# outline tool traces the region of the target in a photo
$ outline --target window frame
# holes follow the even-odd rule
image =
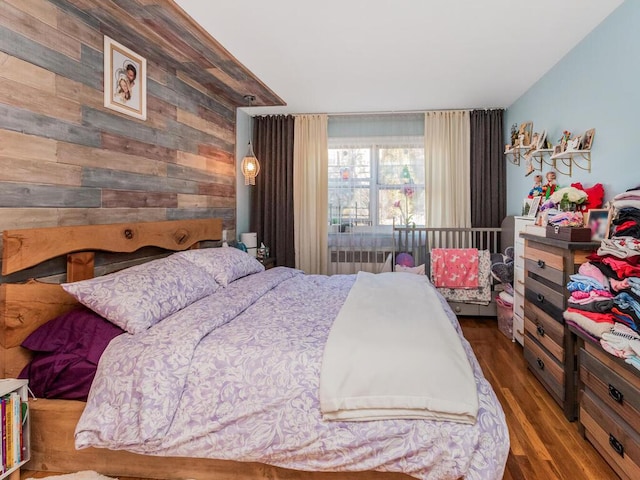
[[[380,224],[379,211],[378,207],[379,199],[379,192],[382,190],[399,189],[400,185],[379,183],[380,161],[380,150],[386,148],[413,148],[424,149],[424,136],[414,136],[390,137],[359,137],[355,138],[343,137],[333,137],[328,139],[328,150],[343,149],[370,149],[370,160],[369,199],[370,199],[369,210],[370,226],[356,226],[357,231],[367,230],[373,228],[387,228],[392,229],[391,225]],[[419,184],[414,177],[414,184],[416,189],[425,190],[425,177]]]

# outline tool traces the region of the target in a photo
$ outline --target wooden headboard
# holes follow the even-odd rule
[[[132,253],[144,247],[158,247],[171,251],[179,251],[198,247],[202,241],[219,241],[222,237],[222,219],[199,219],[158,222],[150,222],[8,230],[3,231],[2,274],[7,275],[26,269],[60,256],[67,256],[66,280],[70,282],[93,277],[95,253],[99,251],[122,253]],[[31,280],[20,284],[6,283],[0,284],[0,378],[16,377],[31,358],[29,352],[19,345],[32,332],[41,325],[76,306],[77,302],[57,284]]]

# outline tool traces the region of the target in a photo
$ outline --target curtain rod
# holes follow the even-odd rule
[[[428,112],[449,111],[462,112],[467,111],[482,110],[486,111],[493,110],[507,110],[503,107],[485,107],[481,108],[459,109],[444,109],[418,110],[390,111],[353,112],[343,112],[329,113],[325,112],[299,113],[286,113],[249,115],[253,117],[280,116],[279,115],[285,116],[290,115],[290,116],[305,115],[317,115],[324,114],[328,116],[354,116],[377,115],[386,115],[417,114],[422,114]]]

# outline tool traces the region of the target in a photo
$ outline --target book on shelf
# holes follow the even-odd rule
[[[20,463],[23,457],[24,439],[22,426],[26,413],[26,402],[23,402],[19,394],[15,391],[4,395],[0,399],[0,408],[2,431],[2,447],[1,451],[2,467],[0,471],[3,473]]]

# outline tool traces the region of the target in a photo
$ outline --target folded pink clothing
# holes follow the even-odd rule
[[[622,279],[624,280],[619,280],[612,278],[609,279],[609,280],[611,288],[615,291],[618,292],[630,289],[630,285],[627,278]]]
[[[471,289],[479,287],[479,269],[478,250],[474,248],[462,249],[440,249],[436,248],[431,251],[431,273],[432,281],[436,287],[453,288]]]
[[[615,200],[627,199],[640,200],[640,190],[630,190],[618,194],[614,197],[614,201]]]
[[[577,291],[571,292],[571,296],[570,299],[575,303],[579,303],[583,304],[592,302],[593,301],[604,300],[614,298],[614,295],[610,292],[602,290],[592,290],[589,292]]]
[[[609,285],[609,280],[607,276],[603,274],[601,270],[589,262],[584,262],[579,268],[578,273],[592,278],[605,287],[606,290]]]

